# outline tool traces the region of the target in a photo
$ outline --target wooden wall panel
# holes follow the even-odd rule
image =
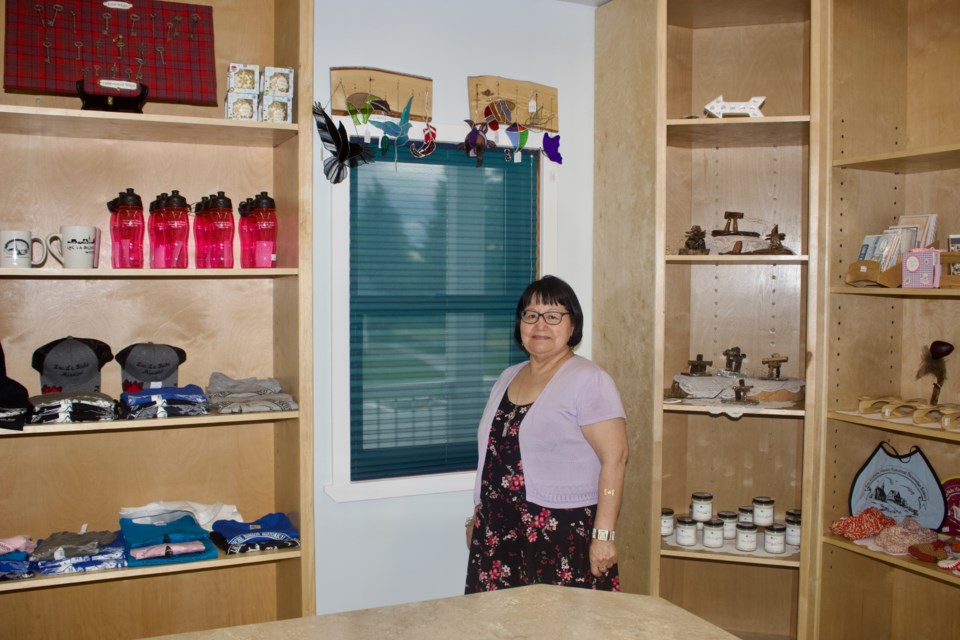
[[[955,16],[960,9],[955,0],[914,0],[907,2],[909,26],[907,49],[908,74],[905,90],[907,102],[907,148],[936,147],[946,144],[960,142],[960,119],[956,115],[960,102],[960,85],[957,81],[957,68],[960,61],[960,24],[955,20],[944,19],[950,16]]]

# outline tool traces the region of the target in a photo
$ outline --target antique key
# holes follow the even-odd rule
[[[95,78],[99,78],[99,75],[100,65],[94,65],[95,77]]]
[[[109,35],[109,23],[112,15],[108,12],[104,12],[102,15],[105,21],[105,29],[101,32],[105,35]]]
[[[173,18],[175,24],[173,36],[175,38],[179,37],[180,33],[179,29],[182,22],[182,17],[178,15]]]
[[[151,22],[151,37],[156,38],[155,22],[157,14],[156,13],[152,13],[150,14]]]
[[[136,24],[140,19],[139,15],[135,14],[131,14],[130,17],[131,26],[130,29],[130,36],[132,37],[136,36]]]
[[[44,16],[44,8],[42,4],[37,3],[34,6],[35,11],[39,14],[40,22],[44,29],[46,28],[46,22]]]
[[[173,22],[169,22],[168,24],[167,22],[167,32],[166,39],[167,41],[171,40],[173,27],[174,27]]]
[[[83,41],[76,41],[74,45],[77,49],[77,55],[76,60],[81,60],[81,49],[83,45]]]
[[[76,18],[77,14],[75,9],[71,9],[70,12],[72,17],[73,23],[73,32],[76,33],[77,31],[77,27]]]
[[[142,71],[142,67],[145,61],[143,57],[139,57],[134,59],[138,64],[136,75],[136,80],[138,81],[142,80],[143,76]]]
[[[49,54],[49,50],[52,45],[52,41],[45,39],[42,43],[46,50],[45,60],[46,64],[51,62]]]
[[[118,58],[122,57],[123,50],[125,43],[122,34],[118,34],[113,40],[113,41],[116,46],[118,50],[117,56]]]
[[[52,19],[48,23],[51,27],[55,25],[56,20],[59,13],[63,11],[63,6],[60,4],[54,4],[53,7],[54,14]]]
[[[130,68],[126,68],[125,70],[124,68],[124,74],[126,77],[127,81],[131,81],[132,79],[132,71]]]
[[[155,48],[160,57],[161,62],[165,67],[164,51],[164,47],[163,45],[159,45]]]
[[[193,25],[188,35],[189,39],[194,39],[194,35],[197,31],[198,23],[201,17],[197,14],[192,14],[191,19]]]

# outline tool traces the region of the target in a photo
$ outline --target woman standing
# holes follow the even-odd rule
[[[616,388],[610,376],[594,363],[572,352],[582,339],[583,315],[578,299],[568,284],[559,278],[547,276],[528,285],[517,305],[514,338],[529,355],[529,361],[506,368],[493,387],[478,430],[479,461],[474,493],[475,513],[467,522],[469,557],[465,594],[540,583],[619,591],[615,529],[621,503],[627,450],[625,414]]]

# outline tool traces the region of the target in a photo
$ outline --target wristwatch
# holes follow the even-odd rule
[[[611,530],[599,529],[594,528],[592,531],[592,538],[602,541],[614,541],[615,537],[615,531]]]

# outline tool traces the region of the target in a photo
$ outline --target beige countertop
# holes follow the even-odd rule
[[[598,592],[576,588],[540,585],[377,608],[165,636],[169,640],[203,640],[370,639],[423,640],[473,637],[495,640],[579,638],[609,640],[629,639],[634,640],[735,640],[734,636],[661,598],[631,594]]]

